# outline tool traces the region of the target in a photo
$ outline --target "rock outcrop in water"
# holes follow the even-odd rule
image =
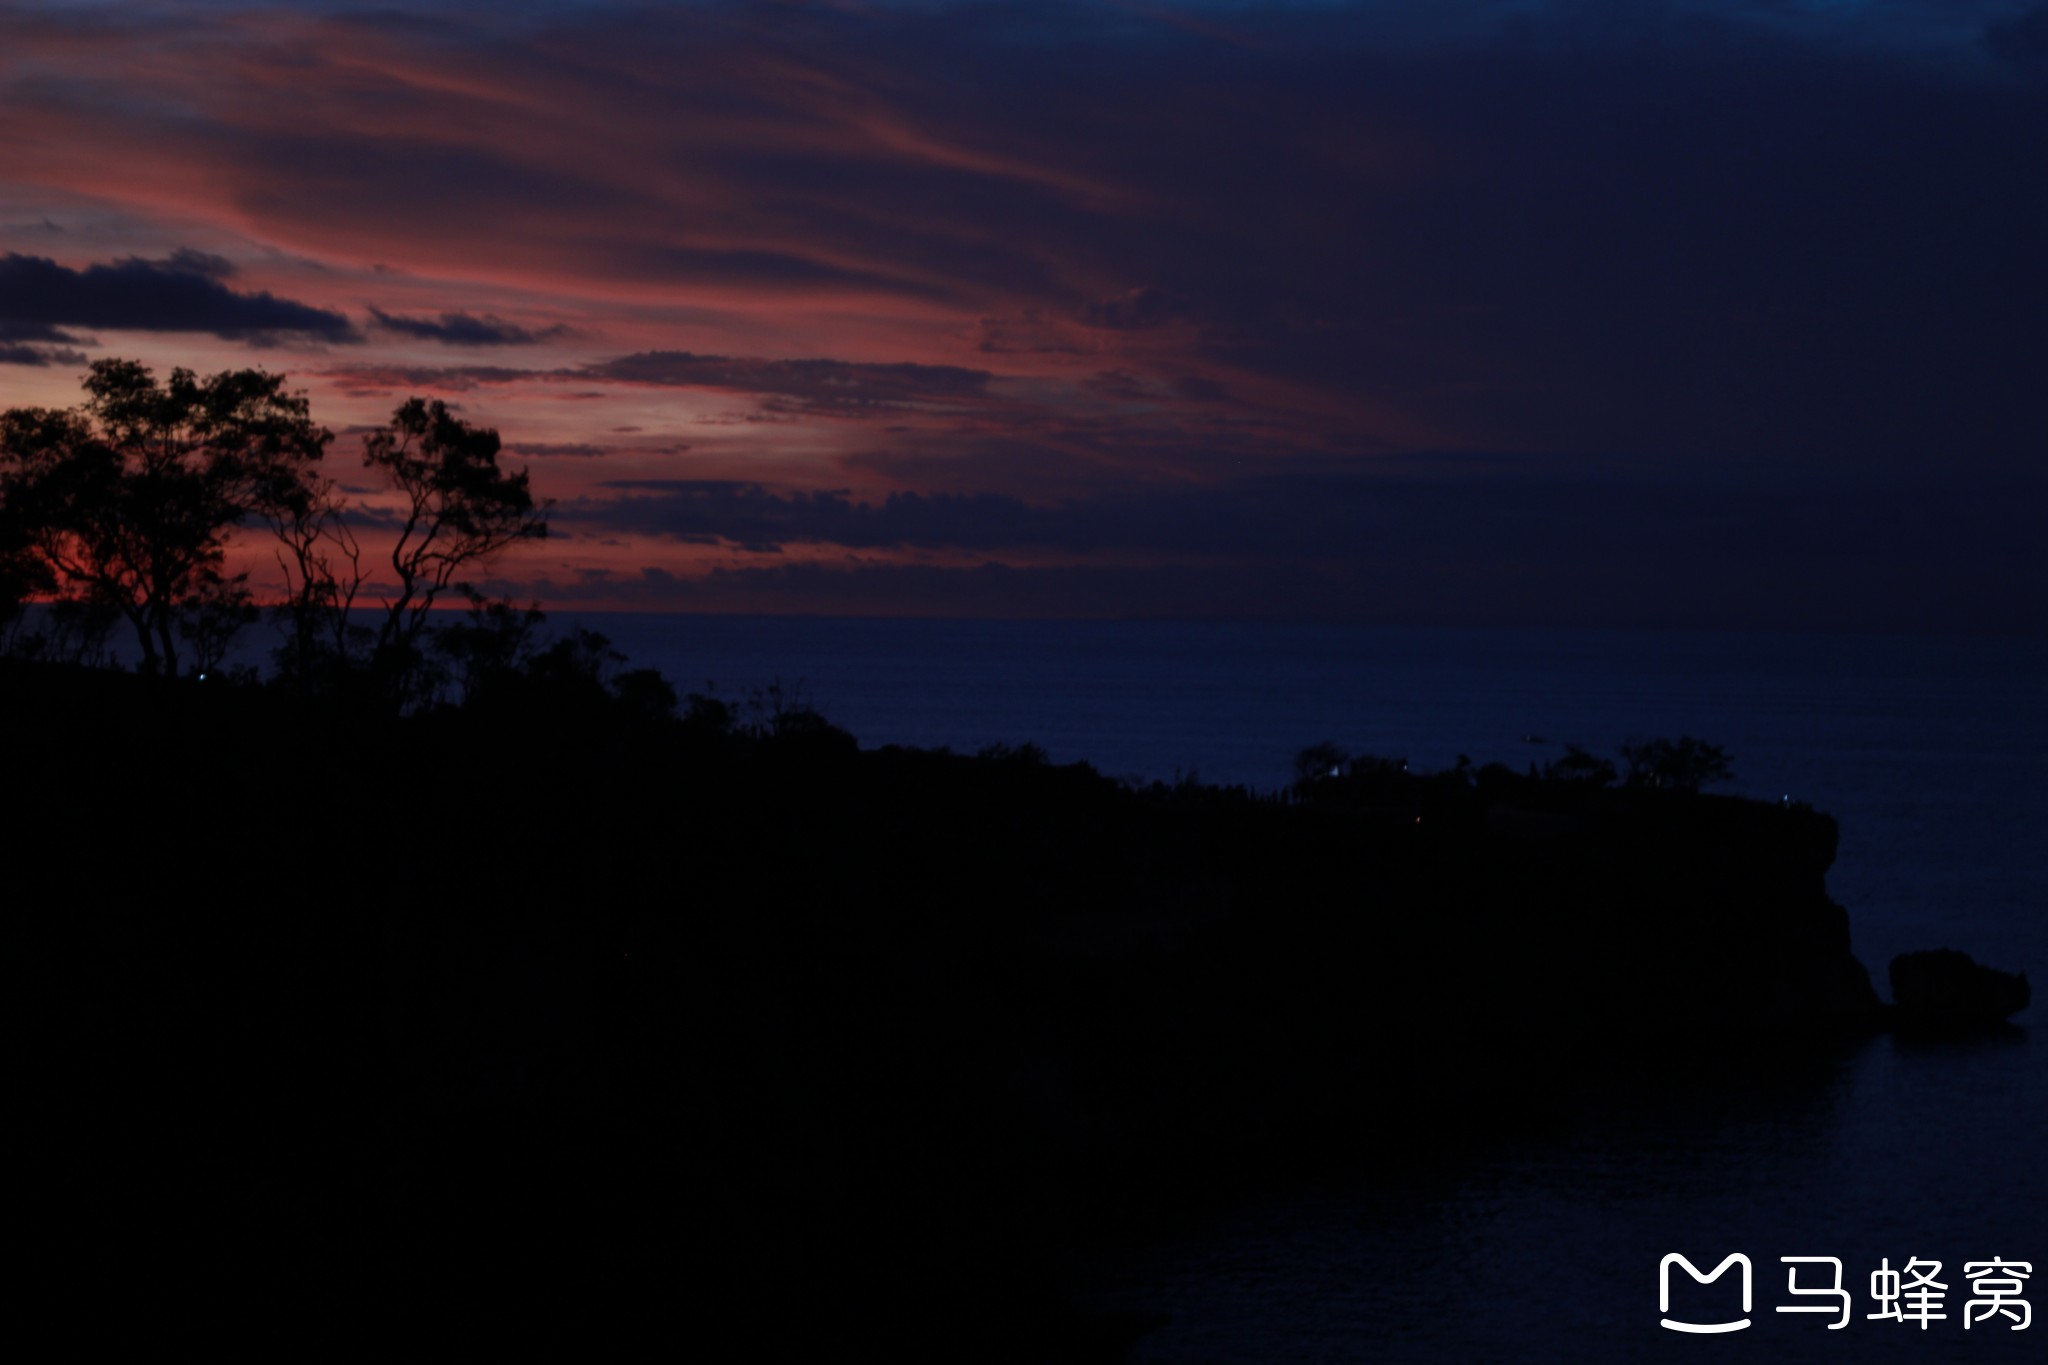
[[[2030,1004],[2031,991],[2025,973],[2012,974],[1979,964],[1966,954],[1949,948],[1906,953],[1893,959],[1889,971],[1894,1001],[1893,1024],[1900,1032],[1942,1035],[1966,1034],[1995,1029]]]

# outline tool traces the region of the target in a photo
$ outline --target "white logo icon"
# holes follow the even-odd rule
[[[1747,1315],[1752,1309],[1753,1270],[1749,1257],[1740,1253],[1732,1253],[1716,1266],[1712,1272],[1704,1274],[1683,1255],[1671,1252],[1662,1259],[1659,1270],[1660,1312],[1667,1315],[1670,1311],[1670,1272],[1674,1263],[1682,1267],[1697,1283],[1706,1284],[1716,1280],[1733,1265],[1741,1266],[1742,1311]],[[1698,1334],[1715,1334],[1744,1329],[1752,1325],[1747,1316],[1730,1322],[1703,1324],[1680,1322],[1666,1316],[1660,1321],[1663,1327],[1675,1331]]]

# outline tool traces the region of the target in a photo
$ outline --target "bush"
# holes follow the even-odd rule
[[[1563,755],[1542,768],[1542,777],[1548,781],[1588,787],[1604,787],[1616,781],[1618,774],[1615,764],[1574,744],[1567,744]]]
[[[1689,736],[1682,736],[1675,741],[1663,738],[1625,743],[1620,750],[1627,767],[1626,784],[1631,787],[1693,792],[1710,783],[1733,780],[1730,756],[1719,746],[1703,742]]]

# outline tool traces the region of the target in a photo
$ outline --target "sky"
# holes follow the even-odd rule
[[[283,373],[335,434],[329,471],[370,499],[360,441],[410,395],[440,397],[499,434],[551,508],[551,534],[496,561],[487,588],[554,608],[913,615],[1293,619],[1480,625],[2048,632],[2048,470],[2048,4],[2016,0],[1450,0],[610,4],[0,2],[0,406],[70,406],[90,359]]]

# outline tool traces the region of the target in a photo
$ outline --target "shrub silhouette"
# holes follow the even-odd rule
[[[1577,745],[1567,743],[1563,756],[1543,766],[1541,776],[1548,781],[1595,787],[1604,787],[1616,781],[1619,772],[1613,762],[1593,754]]]
[[[1294,787],[1297,792],[1304,792],[1317,782],[1340,776],[1350,762],[1349,752],[1333,741],[1325,740],[1305,747],[1297,752],[1294,762]]]
[[[1626,784],[1631,787],[1694,792],[1707,784],[1733,780],[1731,761],[1724,748],[1682,735],[1676,740],[1662,738],[1624,743],[1620,752],[1627,767]]]

